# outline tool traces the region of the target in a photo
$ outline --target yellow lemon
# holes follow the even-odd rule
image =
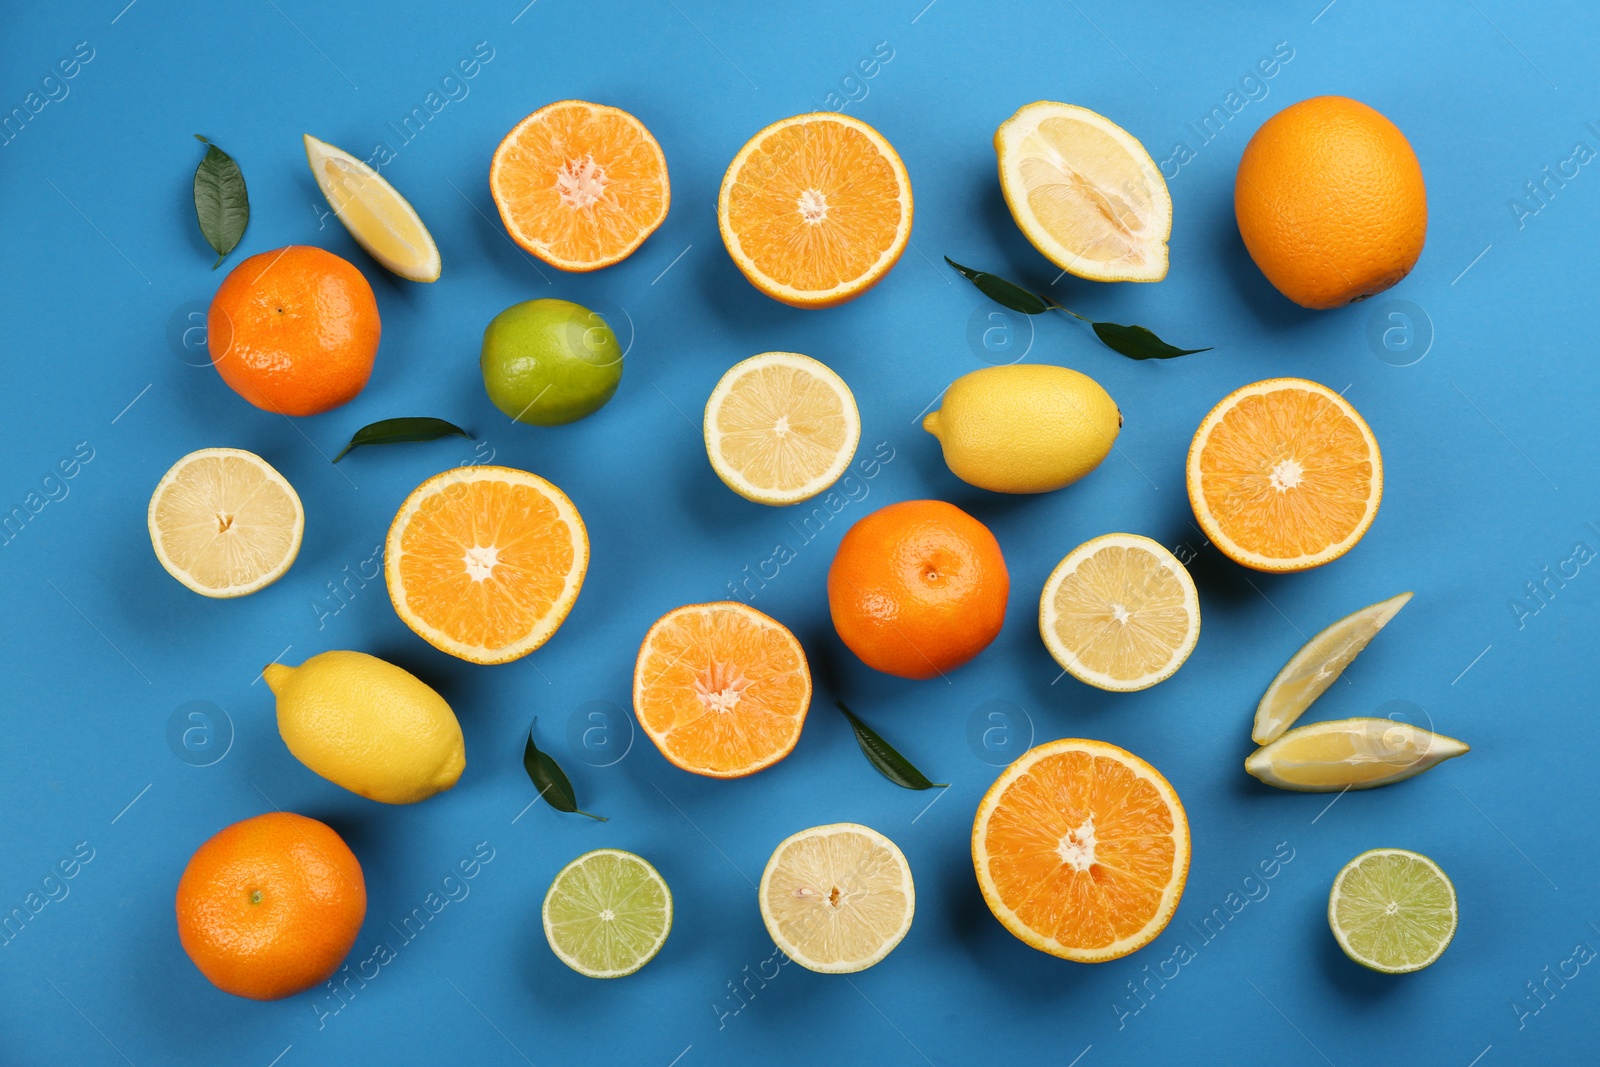
[[[463,735],[455,713],[437,692],[402,668],[367,654],[351,651],[328,651],[310,658],[298,667],[270,664],[262,674],[276,696],[279,731],[291,753],[314,772],[344,788],[375,801],[393,804],[416,803],[455,785],[465,767]]]
[[[1123,422],[1115,402],[1097,382],[1082,373],[1060,366],[1018,364],[980,369],[957,379],[946,391],[941,407],[924,418],[923,428],[940,440],[946,463],[959,478],[980,488],[1007,493],[1043,493],[1067,486],[1093,471],[1109,453]]]

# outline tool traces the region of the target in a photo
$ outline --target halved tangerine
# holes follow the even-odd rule
[[[742,777],[782,760],[796,745],[809,707],[813,684],[802,645],[787,628],[763,613],[735,601],[683,606],[665,614],[648,630],[638,654],[634,680],[634,709],[642,728],[669,761],[686,770],[711,777]]]

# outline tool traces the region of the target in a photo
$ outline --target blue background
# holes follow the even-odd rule
[[[1523,186],[1600,139],[1600,17],[1589,5],[1481,0],[1214,5],[903,2],[718,6],[705,0],[365,5],[100,1],[14,8],[0,37],[0,108],[18,107],[79,41],[94,55],[0,150],[5,386],[0,511],[47,501],[0,549],[6,772],[0,776],[0,909],[39,907],[0,950],[0,1063],[176,1063],[803,1063],[1141,1062],[1506,1064],[1593,1059],[1600,972],[1527,988],[1600,943],[1594,764],[1598,573],[1578,562],[1600,547],[1593,314],[1600,173],[1590,164],[1534,201]],[[1027,949],[987,914],[970,868],[970,817],[1000,765],[1034,741],[1079,734],[1126,745],[1169,775],[1190,815],[1195,857],[1177,919],[1146,951],[1104,966],[1076,966]],[[370,562],[402,497],[429,474],[491,456],[560,484],[586,517],[594,558],[576,609],[547,647],[508,667],[478,668],[435,652],[397,620]],[[1337,312],[1304,312],[1271,290],[1241,247],[1231,209],[1232,174],[1249,134],[1283,105],[1324,92],[1357,96],[1391,117],[1414,143],[1429,185],[1431,225],[1421,263],[1394,291]],[[1237,385],[1273,375],[1305,375],[1346,393],[1382,442],[1388,484],[1377,521],[1358,548],[1326,569],[1279,578],[1242,571],[1205,545],[1190,521],[1182,462],[1199,418]],[[879,288],[834,311],[799,312],[760,296],[734,269],[716,234],[715,193],[727,160],[768,121],[844,104],[902,152],[917,196],[912,247]],[[397,955],[346,1002],[314,993],[266,1005],[211,988],[179,949],[171,899],[186,858],[219,827],[276,807],[323,818],[347,838],[366,870],[370,911],[352,963],[387,940]],[[385,329],[373,381],[348,407],[295,422],[247,406],[206,365],[196,318],[222,279],[192,217],[193,133],[211,136],[243,166],[254,212],[238,260],[289,243],[317,243],[357,262],[376,289]],[[802,637],[819,683],[810,723],[788,760],[745,781],[712,781],[677,771],[627,725],[632,660],[647,625],[670,607],[719,598],[784,540],[798,553],[752,600]],[[949,680],[914,683],[872,673],[842,649],[827,619],[823,577],[847,525],[887,502],[930,496],[956,501],[993,527],[1010,565],[1014,591],[1001,638]],[[1154,287],[1060,280],[1012,226],[995,182],[992,130],[1020,105],[1043,97],[1084,104],[1126,126],[1167,166],[1175,209],[1170,276]],[[503,234],[485,185],[492,147],[527,112],[567,96],[617,104],[640,116],[665,146],[674,194],[670,218],[627,262],[588,276],[565,276],[522,255]],[[340,790],[295,762],[278,739],[261,665],[335,647],[387,656],[435,685],[460,713],[470,759],[458,788],[418,806],[387,808]],[[706,463],[698,420],[713,383],[733,362],[769,348],[807,351],[853,386],[865,424],[860,457],[892,455],[808,544],[797,544],[796,513],[746,503],[724,488]],[[1471,754],[1398,787],[1331,798],[1269,790],[1242,773],[1255,700],[1302,640],[1345,612],[1406,589],[1417,597],[1320,703],[1315,717],[1393,713],[1469,741]],[[1088,537],[1119,529],[1152,535],[1192,560],[1205,628],[1188,666],[1152,691],[1107,695],[1062,677],[1035,633],[1036,591],[1055,562]],[[1041,498],[999,498],[958,483],[916,420],[954,376],[1019,357],[1074,366],[1103,382],[1128,419],[1113,457],[1081,484]],[[921,903],[910,936],[877,968],[843,979],[774,963],[751,886],[776,842],[797,828],[862,820],[897,840],[913,865]],[[144,532],[149,491],[177,457],[207,445],[254,449],[295,483],[308,510],[304,549],[283,581],[242,601],[198,598],[160,570]],[[604,310],[630,347],[620,393],[599,414],[565,429],[513,425],[487,403],[475,364],[482,327],[507,304],[549,294]],[[678,916],[666,948],[636,977],[601,984],[566,970],[545,946],[537,906],[559,866],[598,845],[644,853],[673,886]],[[1400,979],[1368,974],[1342,958],[1324,922],[1327,887],[1342,863],[1373,846],[1413,847],[1439,860],[1460,890],[1460,933],[1436,966]],[[414,286],[379,270],[327,211],[303,160],[303,131],[365,156],[381,141],[395,154],[383,171],[418,208],[442,247],[443,280]],[[1012,326],[940,261],[942,254],[1034,284],[1075,309],[1216,350],[1164,364],[1123,360],[1064,317]],[[518,757],[531,717],[603,824],[537,807]],[[951,794],[897,790],[864,762],[832,698],[843,696]],[[411,413],[446,417],[473,435],[329,458],[361,424]],[[493,857],[409,943],[394,929],[476,851]],[[434,90],[455,95],[407,144],[392,128]],[[83,841],[93,856],[44,906],[44,878]],[[1194,954],[1173,979],[1129,991],[1183,942]],[[469,80],[440,85],[479,44],[493,57]],[[1293,59],[1239,87],[1280,42]],[[46,483],[76,448],[93,459]],[[1209,143],[1190,125],[1220,107]],[[879,41],[894,57],[859,78]],[[1287,853],[1270,882],[1245,879]]]

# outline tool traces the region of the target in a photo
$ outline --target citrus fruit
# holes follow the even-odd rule
[[[421,637],[443,651],[472,662],[490,664],[518,659],[542,645],[556,632],[574,604],[588,567],[589,545],[586,529],[574,505],[561,490],[537,475],[507,467],[484,465],[449,470],[427,480],[405,499],[390,527],[385,546],[385,574],[389,595],[399,617]]]
[[[1114,532],[1095,538],[1071,551],[1052,571],[1041,592],[1039,620],[1040,633],[1053,658],[1063,669],[1085,683],[1106,690],[1124,692],[1148,688],[1173,675],[1193,651],[1200,632],[1200,614],[1197,590],[1187,570],[1166,548],[1144,536]]]
[[[363,797],[388,804],[412,804],[455,786],[465,766],[463,735],[455,713],[438,693],[404,669],[373,656],[353,651],[327,651],[309,658],[296,668],[275,662],[264,669],[262,676],[276,697],[278,729],[290,752],[316,774]]]
[[[1389,974],[1411,973],[1427,967],[1439,958],[1451,942],[1459,919],[1454,885],[1434,860],[1406,849],[1378,848],[1362,853],[1343,867],[1334,880],[1329,897],[1328,920],[1335,939],[1348,957],[1367,968]]]
[[[1272,681],[1258,705],[1251,737],[1259,745],[1266,745],[1281,736],[1340,675],[1375,636],[1411,598],[1412,593],[1406,592],[1349,614],[1317,634],[1296,653]]]
[[[492,158],[489,177],[491,192],[507,231],[518,245],[553,266],[566,271],[589,271],[614,264],[628,257],[665,220],[671,199],[666,160],[658,142],[638,119],[620,108],[567,99],[541,108],[520,121],[499,144]]]
[[[1231,560],[1257,570],[1273,572],[1302,571],[1344,556],[1361,538],[1374,520],[1383,492],[1383,469],[1378,445],[1369,427],[1348,401],[1325,386],[1304,379],[1282,378],[1260,381],[1235,390],[1214,407],[1199,424],[1188,454],[1186,483],[1191,504],[1203,533]]]
[[[1319,722],[1290,730],[1251,754],[1245,761],[1245,770],[1264,783],[1286,790],[1318,792],[1374,788],[1403,780],[1470,750],[1464,742],[1388,718],[1352,718]]]
[[[980,888],[992,912],[1009,932],[1032,947],[1076,962],[1104,962],[1127,955],[1154,940],[1172,917],[1183,891],[1190,862],[1189,828],[1184,808],[1167,780],[1144,760],[1116,746],[1101,741],[1067,738],[1042,744],[1025,753],[1005,769],[980,802],[974,824],[972,852]]]
[[[671,930],[674,903],[667,884],[653,866],[637,854],[616,849],[596,849],[574,859],[556,875],[541,905],[543,928],[550,947],[565,965],[590,978],[614,978],[634,973],[657,954]]]
[[[1094,470],[1109,454],[1122,424],[1121,412],[1106,391],[1089,376],[1061,366],[1016,364],[979,369],[956,379],[945,391],[940,408],[925,416],[921,426],[939,440],[948,468],[965,482],[990,491],[1020,494],[1049,492],[1071,484]]]
[[[340,835],[320,821],[288,812],[270,812],[229,825],[201,845],[189,860],[176,889],[176,918],[181,945],[204,976],[224,992],[256,1000],[279,1000],[323,983],[334,974],[356,941],[366,910],[367,897],[361,866]]]
[[[1009,575],[997,541],[984,524],[948,502],[917,499],[888,505],[856,522],[841,540],[828,574],[828,598],[833,625],[844,644],[871,668],[904,678],[923,679],[941,675],[968,662],[991,643],[1001,630],[1009,591]]]
[[[480,357],[480,367],[488,396],[498,409],[518,422],[545,426],[565,424],[586,417],[603,407],[616,392],[623,372],[623,352],[606,320],[599,314],[569,301],[545,298],[518,303],[499,313],[485,330]]]
[[[1367,105],[1342,96],[1322,96],[1295,103],[1269,118],[1247,143],[1237,171],[1234,200],[1240,234],[1253,260],[1272,284],[1289,299],[1308,308],[1337,308],[1390,288],[1410,272],[1422,252],[1427,226],[1426,192],[1421,168],[1408,140],[1390,120]]]
[[[225,383],[256,407],[285,415],[302,416],[322,413],[352,400],[365,386],[371,374],[381,332],[379,311],[370,285],[355,266],[335,254],[311,246],[290,246],[243,259],[228,275],[211,301],[207,321],[207,342],[212,361]]]
[[[910,179],[900,158],[886,139],[868,124],[841,113],[807,113],[768,125],[743,146],[725,172],[718,201],[718,218],[723,241],[734,263],[755,287],[776,300],[801,308],[830,307],[855,298],[879,282],[896,263],[909,241],[913,212]]]
[[[761,612],[735,601],[682,606],[660,617],[644,636],[636,662],[633,693],[635,713],[644,731],[668,760],[684,770],[711,777],[728,778],[750,775],[785,758],[798,741],[813,692],[810,671],[802,646],[786,627]]]
[[[774,943],[791,959],[810,970],[825,973],[855,973],[879,963],[901,942],[913,922],[915,891],[910,868],[901,850],[883,834],[858,823],[838,823],[805,829],[785,839],[775,849],[764,870],[758,891],[761,914]]]
[[[744,498],[768,505],[788,505],[808,499],[827,489],[848,469],[860,438],[860,419],[854,397],[842,379],[820,361],[795,353],[767,352],[739,362],[721,378],[708,400],[704,420],[705,447],[714,470],[724,483]]]
[[[305,514],[297,493],[278,471],[254,453],[232,448],[210,448],[194,451],[178,460],[159,481],[148,506],[147,524],[157,559],[166,571],[191,590],[215,598],[237,597],[254,592],[278,580],[295,561],[302,541]]]
[[[1023,107],[998,127],[994,138],[1002,191],[1017,225],[1035,248],[1055,265],[1076,276],[1098,281],[1160,281],[1168,271],[1167,241],[1172,226],[1172,202],[1162,173],[1139,141],[1112,121],[1084,107],[1040,100]]]
[[[384,267],[400,277],[417,282],[435,282],[441,274],[441,258],[436,244],[414,208],[387,180],[361,160],[308,134],[303,135],[308,161],[318,185],[336,215],[359,245]]]

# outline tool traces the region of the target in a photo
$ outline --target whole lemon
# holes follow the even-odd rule
[[[340,786],[372,800],[393,804],[416,803],[455,785],[465,767],[463,735],[458,720],[449,705],[436,691],[403,669],[374,656],[352,651],[328,651],[310,658],[298,667],[272,663],[264,670],[264,678],[276,696],[279,732],[292,754],[314,772]]]
[[[954,474],[972,485],[993,491],[1019,494],[1050,492],[1075,482],[1094,470],[1109,454],[1122,424],[1121,413],[1108,393],[1089,376],[1061,366],[1016,364],[980,369],[955,380],[944,395],[941,407],[923,418],[923,428],[940,440],[946,463]]]

